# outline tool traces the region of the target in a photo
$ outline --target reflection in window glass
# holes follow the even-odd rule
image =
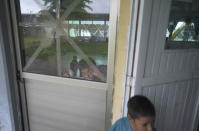
[[[28,72],[49,75],[71,78],[88,80],[102,82],[106,82],[107,70],[108,43],[109,15],[109,0],[97,1],[99,0],[83,0],[79,2],[71,0],[63,0],[58,4],[57,0],[20,0],[20,9],[19,26],[21,46],[21,51],[23,63],[23,71]]]
[[[69,24],[79,24],[80,22],[81,21],[69,20]]]
[[[89,31],[87,30],[81,30],[81,36],[86,37],[91,37],[91,35]]]
[[[106,24],[109,25],[109,21],[106,21]]]
[[[179,0],[173,0],[171,6],[170,16],[168,26],[166,33],[166,48],[169,49],[175,49],[194,48],[199,48],[199,5],[199,1],[197,0],[185,0],[187,1]]]
[[[106,21],[93,21],[93,25],[94,24],[104,25]]]
[[[81,24],[92,24],[92,21],[81,21]]]

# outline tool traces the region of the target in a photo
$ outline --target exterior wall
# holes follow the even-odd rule
[[[114,80],[114,84],[113,103],[113,109],[112,107],[113,116],[112,123],[113,123],[122,116],[122,104],[123,100],[125,75],[126,61],[126,55],[127,51],[126,46],[127,34],[129,25],[130,13],[130,0],[120,0],[120,8],[119,12],[117,38],[116,48],[115,63],[115,69]]]
[[[7,71],[5,63],[5,52],[3,46],[3,40],[2,36],[1,23],[0,24],[0,73],[1,71],[0,76],[0,126],[2,129],[2,131],[13,131],[13,129],[11,119],[12,119],[11,112],[11,106],[9,105],[9,101],[8,90],[7,90],[9,85],[8,84],[7,78],[8,79],[7,75]]]

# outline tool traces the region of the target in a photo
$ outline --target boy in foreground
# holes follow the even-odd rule
[[[117,121],[116,122],[110,129],[109,131],[155,131],[154,128],[155,114],[155,110],[154,106],[150,101],[149,99],[144,96],[138,95],[129,99],[128,104],[128,113],[127,117],[122,118]]]

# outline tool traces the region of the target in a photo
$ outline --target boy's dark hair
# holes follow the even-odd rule
[[[83,59],[80,60],[78,66],[79,64],[79,69],[81,70],[87,68],[89,68],[89,66],[85,60]],[[96,64],[95,60],[90,57],[89,58],[90,60],[95,66]]]
[[[89,68],[89,66],[85,60],[83,59],[81,60],[80,60],[78,65],[80,70],[87,68]]]
[[[144,96],[140,95],[137,95],[129,99],[128,104],[128,114],[134,119],[139,118],[137,117],[141,117],[150,116],[155,117],[155,110],[154,106],[148,98]]]

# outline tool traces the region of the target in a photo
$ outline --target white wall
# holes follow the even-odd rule
[[[7,74],[6,70],[7,71],[5,63],[5,56],[4,56],[5,54],[3,46],[3,40],[2,36],[1,23],[0,24],[0,73],[1,71],[0,76],[0,126],[2,127],[2,131],[13,131],[11,119],[11,114],[10,110],[11,110],[9,103],[9,98],[7,88],[9,86],[7,82],[9,82],[5,79],[7,79]]]

